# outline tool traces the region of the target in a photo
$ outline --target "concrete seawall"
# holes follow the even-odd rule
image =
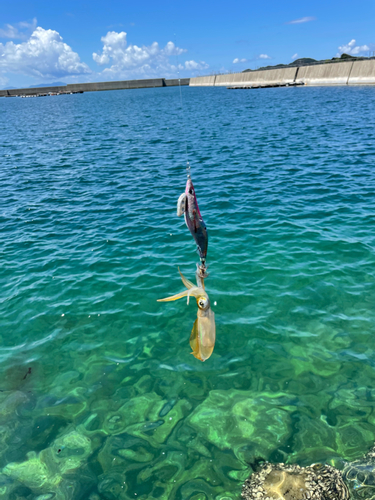
[[[371,60],[367,61],[357,61],[353,63],[352,69],[349,78],[348,85],[369,85],[374,84],[375,78],[375,60]]]
[[[216,75],[215,86],[239,86],[262,85],[281,85],[291,83],[293,83],[295,78],[296,68],[282,68],[284,69],[279,69],[259,71],[221,75]]]
[[[180,86],[178,85],[184,86],[188,86],[190,81],[190,78],[181,78],[180,80],[178,79],[164,79],[165,85],[166,86]]]
[[[98,82],[82,84],[67,84],[67,90],[68,92],[72,91],[73,92],[81,91],[85,92],[94,91],[117,90],[126,89],[147,88],[164,87],[164,79],[160,78],[159,79],[139,80],[120,81],[108,82]]]
[[[272,86],[298,84],[312,86],[353,85],[375,85],[375,60],[349,61],[286,68],[279,68],[221,75],[190,78],[190,86],[220,86],[231,87]]]
[[[16,89],[4,90],[0,90],[0,96],[5,96],[26,95],[36,95],[41,93],[45,93],[54,92],[52,93],[61,92],[67,92],[67,87],[65,86],[57,86],[53,87],[46,87],[34,88]]]
[[[310,66],[300,67],[298,73],[296,80],[299,83],[303,83],[306,85],[347,85],[351,70],[354,63],[352,62],[343,62],[341,63],[323,64]],[[375,74],[374,76],[374,84],[375,82]]]
[[[203,77],[199,77],[191,78],[190,81],[189,85],[192,86],[214,86],[215,84],[215,78],[216,80],[217,76],[205,76]]]
[[[182,85],[189,85],[190,79],[188,78],[184,78],[179,81],[178,79],[171,79],[158,78],[158,79],[137,80],[121,81],[84,83],[78,84],[69,84],[65,86],[45,87],[18,89],[0,90],[0,96],[34,95],[50,93],[86,92],[97,91],[149,88],[177,86]]]

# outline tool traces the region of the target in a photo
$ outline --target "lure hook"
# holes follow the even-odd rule
[[[201,262],[200,266],[197,262],[196,267],[197,265],[196,275],[196,279],[198,286],[199,286],[204,289],[205,288],[204,283],[204,279],[208,278],[209,274],[207,271],[207,267],[205,262],[206,261],[201,259]]]

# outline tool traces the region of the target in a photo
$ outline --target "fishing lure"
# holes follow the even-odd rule
[[[184,213],[186,224],[196,243],[202,264],[204,264],[207,256],[208,238],[208,232],[205,224],[200,212],[193,183],[189,174],[188,176],[185,192],[180,195],[177,205],[177,215],[180,216]]]
[[[187,289],[180,293],[163,299],[158,299],[159,302],[164,302],[177,300],[186,296],[188,305],[190,296],[195,296],[198,308],[197,316],[190,337],[190,345],[193,351],[192,353],[194,357],[202,361],[207,360],[211,355],[213,351],[216,337],[215,316],[210,306],[210,301],[208,295],[202,286],[196,286],[184,277],[180,270],[179,271],[183,283]],[[199,285],[198,274],[197,274],[197,282]]]

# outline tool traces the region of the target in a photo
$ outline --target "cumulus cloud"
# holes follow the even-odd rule
[[[294,60],[298,57],[298,53],[296,53],[290,58],[293,60]]]
[[[285,24],[299,24],[308,22],[316,20],[316,17],[304,17],[297,19],[288,22]]]
[[[177,57],[188,51],[178,47],[172,42],[168,42],[164,48],[160,48],[159,44],[155,42],[148,46],[139,47],[135,45],[127,43],[127,32],[119,32],[111,31],[101,38],[103,44],[103,48],[101,53],[94,52],[92,57],[95,62],[100,65],[111,65],[102,71],[101,75],[111,78],[126,78],[132,76],[142,77],[163,76],[167,76],[183,69],[196,71],[208,68],[208,65],[203,61],[197,62],[193,60],[186,61],[184,64],[177,64]],[[174,64],[169,61],[172,56],[176,56],[176,63]]]
[[[5,25],[5,29],[0,28],[0,38],[19,39],[27,39],[30,34],[34,31],[37,26],[37,19],[35,18],[30,22],[19,22],[14,25],[8,24]]]
[[[242,58],[235,58],[232,63],[233,64],[246,63],[252,61],[258,61],[259,59],[263,59],[263,60],[267,59],[271,59],[273,58],[266,54],[261,54],[257,55],[250,59]]]
[[[32,76],[48,78],[63,77],[87,73],[92,72],[85,63],[81,62],[78,54],[72,50],[70,46],[63,42],[62,38],[58,32],[50,29],[46,30],[38,26],[33,32],[27,41],[19,44],[10,41],[4,44],[0,43],[0,71],[3,73],[17,73]]]
[[[185,62],[185,69],[190,70],[199,70],[206,69],[210,66],[203,61],[197,62],[193,60],[191,60]]]
[[[370,50],[370,48],[368,45],[364,45],[360,46],[356,45],[356,40],[352,39],[347,45],[339,46],[338,49],[339,52],[337,53],[336,57],[339,57],[344,53],[355,56],[361,53],[366,52]]]

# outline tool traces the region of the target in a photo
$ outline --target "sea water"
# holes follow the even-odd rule
[[[258,459],[305,465],[321,461],[339,466],[364,454],[375,441],[375,87],[293,88],[238,90],[182,87],[182,110],[179,88],[112,91],[29,99],[1,99],[0,184],[0,368],[0,492],[6,500],[239,499],[242,483]],[[216,316],[217,341],[212,357],[203,363],[190,355],[189,336],[198,310],[194,300],[160,304],[156,300],[184,290],[177,267],[192,281],[198,257],[193,239],[181,218],[176,217],[176,201],[186,185],[186,144],[199,206],[209,231],[208,259],[210,275],[205,284]]]

